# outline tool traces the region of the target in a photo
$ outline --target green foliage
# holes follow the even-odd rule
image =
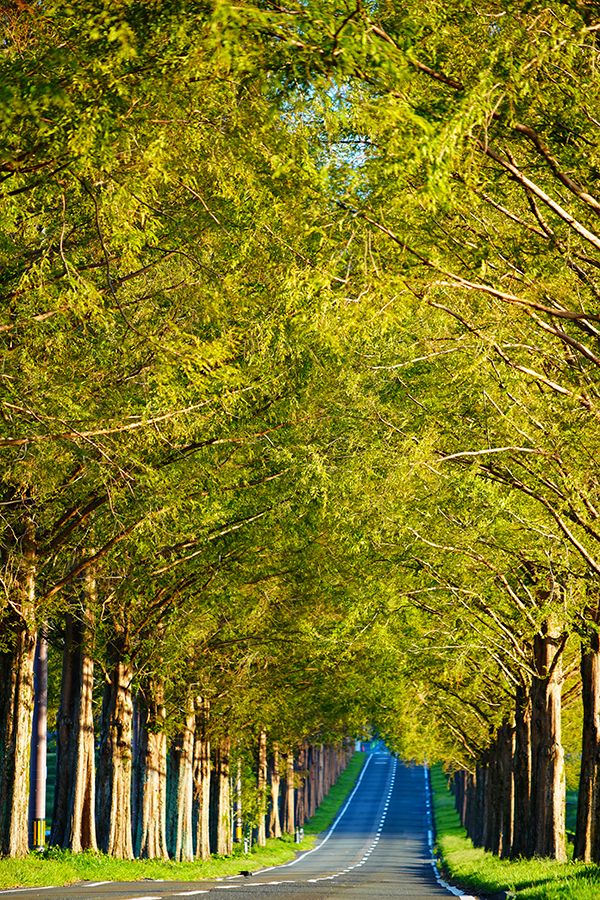
[[[504,891],[511,897],[551,900],[567,897],[576,900],[590,900],[598,894],[600,872],[597,866],[571,862],[563,863],[540,859],[528,860],[502,860],[490,853],[474,847],[461,826],[441,767],[435,767],[432,771],[432,783],[436,832],[436,847],[445,873],[451,882],[469,891],[492,893]]]
[[[134,690],[164,687],[170,733],[178,728],[189,689],[212,702],[214,734],[229,731],[246,751],[258,722],[287,748],[306,737],[332,740],[376,726],[403,755],[462,765],[478,757],[513,708],[515,685],[532,674],[532,638],[551,618],[569,638],[563,653],[570,670],[597,593],[599,485],[597,315],[598,284],[592,189],[600,163],[593,128],[598,95],[596,27],[587,4],[409,3],[350,8],[334,0],[292,4],[167,2],[155,5],[55,2],[33,15],[26,5],[7,12],[2,25],[0,120],[4,141],[0,227],[1,469],[4,581],[10,587],[18,570],[20,521],[27,507],[38,531],[37,621],[48,621],[58,650],[66,611],[94,614],[91,650],[105,672],[120,657],[134,663]],[[78,576],[93,569],[99,596],[82,598]],[[575,750],[580,719],[573,713],[567,742]],[[0,622],[12,607],[1,597]]]

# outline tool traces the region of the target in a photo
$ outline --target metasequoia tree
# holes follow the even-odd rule
[[[210,802],[211,780],[211,749],[209,733],[210,709],[210,702],[205,698],[197,697],[195,702],[196,714],[196,726],[195,730],[196,738],[194,746],[194,794],[196,823],[195,852],[198,859],[206,859],[210,857]]]
[[[54,841],[74,849],[99,846],[117,856],[201,857],[231,851],[231,771],[240,772],[242,815],[264,836],[279,829],[279,753],[286,755],[286,830],[291,831],[313,812],[347,753],[340,740],[377,724],[395,747],[428,746],[457,771],[458,801],[475,841],[502,855],[563,855],[560,683],[572,670],[570,634],[581,637],[584,727],[577,856],[598,859],[598,618],[598,257],[595,123],[597,30],[589,5],[554,2],[501,11],[493,4],[449,10],[386,1],[374,9],[328,2],[206,7],[190,0],[149,11],[130,1],[111,11],[87,0],[72,10],[50,1],[42,11],[20,4],[3,17],[1,273],[3,574],[6,589],[0,607],[0,853],[26,853],[26,792],[36,632],[46,619],[63,658]],[[105,675],[94,824],[92,685],[95,670]],[[397,681],[423,712],[421,726],[398,694]]]
[[[9,522],[4,524],[3,559],[9,602],[6,608],[1,608],[2,640],[0,647],[0,747],[2,754],[0,761],[0,853],[15,856],[25,855],[28,850],[27,830],[22,825],[28,819],[29,747],[33,709],[33,665],[36,639],[35,600],[36,558],[35,527],[33,515],[30,511],[13,527]]]
[[[167,755],[166,714],[164,689],[159,679],[146,679],[136,696],[139,714],[138,764],[136,770],[134,836],[134,853],[141,858],[168,858],[167,839]]]
[[[477,779],[462,789],[466,805],[474,806],[473,794],[482,785],[483,796],[475,802],[481,814],[504,810],[502,821],[469,818],[469,830],[476,841],[503,855],[540,855],[564,858],[564,760],[561,742],[562,684],[566,674],[563,661],[567,637],[581,609],[577,582],[569,571],[568,555],[561,560],[552,545],[536,559],[531,556],[533,542],[529,537],[527,553],[520,549],[520,523],[512,538],[514,550],[509,551],[510,531],[501,523],[502,518],[495,512],[496,522],[488,522],[477,539],[464,511],[459,518],[445,517],[443,544],[430,537],[417,538],[423,548],[417,558],[420,570],[428,573],[429,591],[419,588],[414,603],[423,605],[425,613],[436,610],[436,592],[449,593],[468,616],[468,622],[477,622],[479,654],[490,655],[500,667],[500,676],[511,699],[500,720],[489,726],[491,745],[484,741],[471,760],[477,763]],[[465,565],[455,571],[450,581],[451,555],[465,558]],[[495,708],[491,695],[476,703],[482,712]],[[437,611],[442,627],[447,627],[451,612]],[[454,692],[468,708],[471,700],[456,686]],[[461,727],[463,739],[469,742],[470,728]],[[479,517],[484,494],[477,491]],[[570,652],[566,669],[572,671],[573,661]],[[454,530],[458,544],[447,540]],[[521,520],[524,508],[513,510]],[[444,554],[435,563],[432,552]],[[491,679],[489,688],[495,691],[496,679]],[[571,619],[564,616],[571,602]],[[465,818],[472,816],[473,808],[465,812]]]
[[[93,707],[94,661],[91,646],[95,613],[96,587],[93,570],[88,570],[85,577],[81,601],[68,612],[65,623],[60,704],[57,717],[57,751],[56,778],[50,842],[77,851],[97,849],[95,822],[95,753]]]
[[[9,431],[1,440],[6,462],[3,474],[10,503],[22,520],[11,532],[5,565],[16,585],[4,666],[16,677],[3,679],[2,793],[7,852],[24,853],[25,839],[14,823],[21,820],[26,780],[13,774],[26,769],[31,701],[31,665],[36,625],[33,593],[34,513],[43,520],[43,584],[38,596],[51,599],[128,537],[140,522],[151,522],[160,533],[161,505],[156,492],[167,493],[187,468],[186,489],[204,497],[232,488],[232,481],[219,483],[219,471],[240,447],[294,424],[303,351],[291,345],[288,327],[297,339],[304,332],[288,309],[303,296],[310,310],[314,293],[330,280],[326,261],[322,274],[307,234],[308,267],[313,283],[307,293],[306,264],[298,265],[296,224],[288,199],[296,196],[301,220],[313,202],[305,191],[289,190],[292,169],[278,172],[277,153],[304,155],[307,144],[296,128],[292,139],[283,119],[269,115],[274,101],[261,90],[268,48],[256,42],[255,80],[245,78],[245,100],[240,106],[231,59],[221,52],[234,31],[216,49],[207,12],[192,5],[146,18],[133,5],[100,21],[94,2],[68,15],[59,3],[34,17],[26,7],[10,12],[3,23],[10,101],[1,108],[8,149],[2,165],[7,187],[2,226],[8,238],[3,248],[5,315],[1,326],[7,391],[3,415]],[[108,652],[100,769],[100,844],[120,855],[131,855],[128,802],[131,767],[132,670],[127,633],[116,616],[105,644]],[[270,461],[251,453],[240,481],[266,482],[283,474],[290,461],[276,449]],[[168,567],[203,553],[201,537],[181,521],[181,541],[170,549],[162,540]],[[215,533],[243,525],[243,517],[228,519],[221,497],[203,513]],[[57,826],[56,839],[77,846],[79,837]],[[201,100],[205,120],[199,129],[190,88]],[[122,810],[123,825],[106,824],[110,808]],[[96,550],[81,557],[78,550],[82,535]],[[161,64],[147,67],[142,60],[154,57],[157,39]],[[255,278],[257,270],[271,268],[269,285]],[[71,790],[64,779],[59,793],[62,803]],[[234,81],[213,76],[228,71]],[[71,702],[65,673],[65,703]],[[47,359],[43,373],[34,360]],[[180,141],[184,123],[190,140]],[[277,62],[287,79],[286,60]],[[249,518],[266,514],[254,508]]]

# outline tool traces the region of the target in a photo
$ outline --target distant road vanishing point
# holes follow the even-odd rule
[[[357,783],[330,830],[321,837],[314,849],[304,853],[288,864],[258,871],[249,876],[239,875],[217,881],[191,882],[160,881],[119,883],[82,883],[66,887],[23,889],[0,893],[29,900],[125,900],[164,900],[226,893],[232,898],[284,897],[288,900],[296,898],[377,898],[414,898],[418,900],[438,900],[451,897],[451,893],[438,879],[432,865],[429,839],[430,817],[426,776],[423,767],[403,765],[383,749],[369,754]],[[460,896],[458,889],[451,892]]]

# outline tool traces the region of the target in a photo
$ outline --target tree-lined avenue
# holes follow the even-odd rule
[[[422,766],[405,766],[384,750],[369,754],[355,787],[331,829],[319,840],[315,848],[298,856],[292,863],[259,871],[248,877],[241,875],[215,881],[197,882],[161,882],[93,885],[79,884],[68,887],[44,889],[41,896],[38,891],[25,889],[17,893],[1,892],[0,896],[16,896],[28,900],[42,896],[50,900],[124,900],[154,900],[217,894],[226,890],[228,896],[244,898],[281,895],[292,900],[297,897],[390,898],[410,897],[428,900],[451,896],[435,882],[428,839],[430,824],[427,803],[427,784]]]
[[[8,0],[0,22],[0,719],[0,856],[18,860],[46,842],[60,853],[103,852],[102,860],[196,864],[300,829],[349,762],[356,738],[379,735],[400,759],[441,762],[452,779],[458,812],[473,843],[503,858],[567,861],[566,792],[579,787],[574,859],[600,864],[600,273],[597,184],[600,172],[600,23],[595,0],[468,0],[423,5],[422,0],[43,0]],[[53,732],[50,803],[43,800],[46,719]],[[343,832],[301,865],[327,857]],[[383,838],[359,871],[368,872]]]

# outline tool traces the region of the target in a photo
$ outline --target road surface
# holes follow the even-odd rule
[[[242,900],[280,897],[284,900],[330,898],[345,900],[412,898],[416,900],[449,900],[451,893],[437,880],[431,861],[428,832],[430,827],[426,778],[423,768],[405,766],[383,750],[369,754],[356,786],[329,832],[322,836],[314,849],[304,853],[286,865],[260,870],[247,877],[240,875],[211,881],[195,882],[154,881],[121,883],[81,883],[72,886],[0,891],[0,898],[30,900],[162,900],[224,895]]]

